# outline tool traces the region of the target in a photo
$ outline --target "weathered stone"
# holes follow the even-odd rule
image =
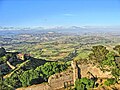
[[[71,82],[72,85],[73,83],[73,73],[69,73],[69,70],[67,70],[67,71],[56,74],[53,75],[49,77],[51,78],[48,79],[48,82],[52,89],[56,90],[57,89],[64,88],[64,83],[67,82]],[[56,75],[58,76],[56,79]]]

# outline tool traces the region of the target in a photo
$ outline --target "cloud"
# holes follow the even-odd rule
[[[73,16],[75,15],[68,13],[66,13],[62,15],[66,16]]]

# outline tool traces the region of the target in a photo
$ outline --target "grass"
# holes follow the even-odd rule
[[[80,50],[79,49],[78,54],[74,59],[74,60],[78,60],[88,58],[88,55],[92,52],[90,51],[84,50]]]

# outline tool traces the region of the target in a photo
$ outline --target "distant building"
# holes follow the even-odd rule
[[[21,53],[19,53],[18,55],[17,53],[17,58],[21,60],[25,60],[25,55]]]
[[[25,60],[30,58],[30,54],[25,54],[19,53],[18,55],[17,53],[17,58],[21,60]]]

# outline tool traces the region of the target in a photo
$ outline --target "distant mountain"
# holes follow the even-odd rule
[[[56,27],[50,28],[36,27],[31,27],[33,28],[29,27],[23,28],[9,27],[0,27],[0,35],[13,35],[25,33],[29,34],[40,33],[52,32],[65,33],[73,33],[77,34],[86,33],[95,33],[99,32],[97,33],[101,32],[105,33],[112,32],[116,32],[114,33],[119,32],[120,32],[120,27],[99,27],[85,26],[80,27],[76,26],[72,26],[70,27]]]

